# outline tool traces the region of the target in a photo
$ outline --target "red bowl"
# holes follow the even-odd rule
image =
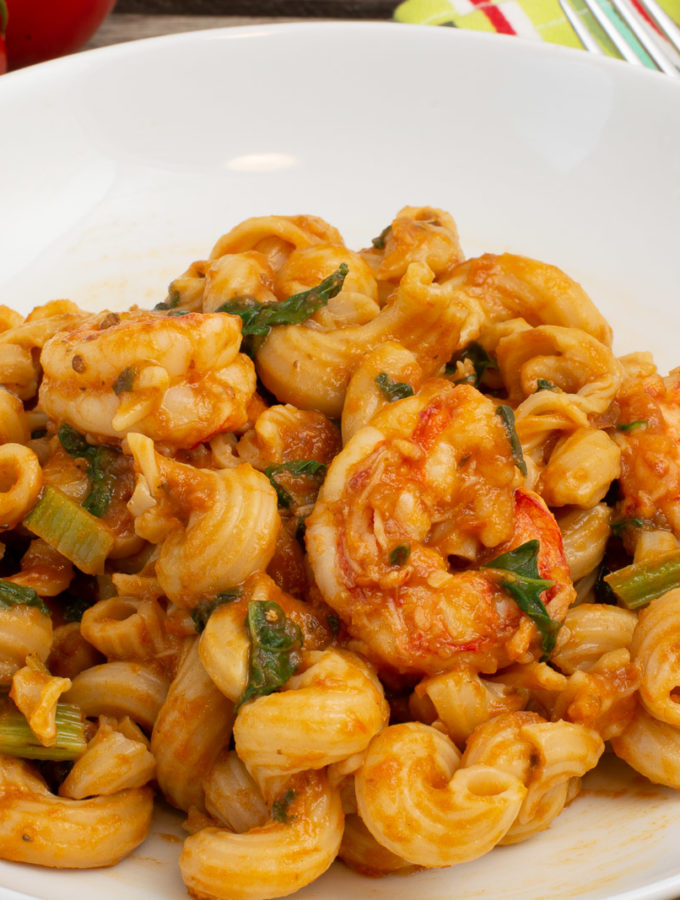
[[[28,0],[7,0],[8,16],[5,38],[8,66],[10,70],[62,56],[78,50],[88,42],[114,7],[116,0]]]

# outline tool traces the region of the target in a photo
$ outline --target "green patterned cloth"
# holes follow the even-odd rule
[[[565,17],[557,0],[404,0],[395,11],[394,16],[397,21],[416,24],[446,25],[482,31],[515,34],[525,37],[539,39],[567,46],[580,48],[581,44]],[[591,32],[595,33],[604,51],[613,56],[618,55],[610,42],[588,10],[582,0],[573,0],[572,4]],[[607,0],[598,0],[605,11],[625,34],[640,57],[650,68],[655,68],[645,52],[612,9]],[[680,0],[659,0],[660,4],[673,19],[680,24]]]

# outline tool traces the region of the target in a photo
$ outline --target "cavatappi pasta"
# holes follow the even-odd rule
[[[48,301],[25,318],[2,306],[0,329],[0,859],[64,868],[110,866],[135,849],[149,833],[155,794],[185,813],[187,836],[178,864],[190,895],[207,900],[264,900],[290,894],[322,874],[338,858],[366,876],[453,865],[548,829],[608,748],[653,782],[680,789],[680,370],[661,376],[648,352],[616,357],[609,325],[580,286],[552,265],[509,254],[465,259],[452,216],[434,207],[404,207],[366,250],[349,250],[336,228],[311,215],[250,218],[220,238],[206,259],[192,263],[154,308],[91,314],[64,300]]]

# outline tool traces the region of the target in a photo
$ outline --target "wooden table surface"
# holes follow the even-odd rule
[[[210,28],[255,24],[347,19],[378,20],[389,20],[400,0],[292,0],[190,0],[119,0],[115,8],[85,49],[89,49],[132,40],[172,33]]]
[[[113,13],[105,21],[84,49],[90,49],[133,40],[180,32],[229,26],[294,21],[300,20],[282,17],[248,16],[192,15]]]
[[[115,9],[117,13],[191,15],[211,15],[288,18],[292,17],[321,18],[389,18],[400,0],[118,0]]]

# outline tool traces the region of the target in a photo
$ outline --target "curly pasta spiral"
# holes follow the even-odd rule
[[[356,788],[359,813],[367,827],[379,843],[400,857],[414,864],[430,866],[452,865],[481,856],[498,843],[516,818],[525,796],[525,788],[517,778],[497,768],[484,765],[460,766],[460,755],[451,741],[436,729],[417,723],[389,726],[374,739],[356,776]]]

